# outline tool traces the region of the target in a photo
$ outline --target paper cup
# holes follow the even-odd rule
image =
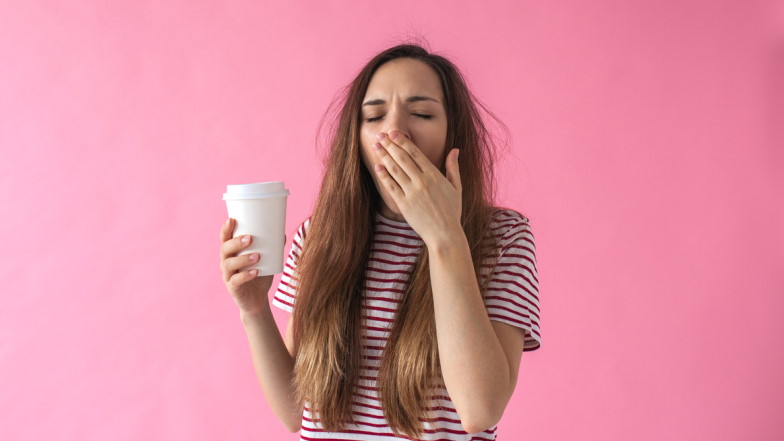
[[[244,267],[239,270],[244,271],[254,268],[258,270],[257,277],[276,274],[283,272],[284,254],[286,205],[289,192],[284,186],[284,182],[266,182],[260,183],[233,185],[227,185],[227,189],[223,196],[227,206],[228,216],[236,220],[236,225],[232,236],[252,235],[252,244],[238,252],[238,256],[253,253],[259,253],[260,259],[256,264]]]

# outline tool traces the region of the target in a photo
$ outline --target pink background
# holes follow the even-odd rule
[[[238,311],[220,279],[218,232],[227,215],[221,194],[229,183],[284,180],[291,191],[287,223],[288,237],[312,207],[322,172],[316,129],[331,100],[372,55],[410,35],[421,35],[462,68],[475,92],[510,128],[512,150],[499,169],[501,202],[529,215],[536,239],[542,304],[542,349],[524,355],[517,389],[499,425],[498,440],[740,440],[783,440],[784,304],[784,113],[784,6],[769,1],[467,1],[327,2],[189,1],[0,2],[0,228],[4,241],[0,281],[0,437],[4,440],[212,440],[295,439],[272,414],[256,381]],[[274,308],[281,329],[287,314]]]

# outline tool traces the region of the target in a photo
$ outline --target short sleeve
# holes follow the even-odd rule
[[[541,343],[539,293],[534,238],[528,219],[520,214],[511,210],[503,210],[496,220],[496,231],[502,232],[499,242],[499,259],[490,277],[484,301],[490,320],[499,321],[525,330],[524,351],[531,351],[539,348]]]
[[[290,313],[293,311],[296,293],[296,289],[299,278],[296,268],[298,259],[301,254],[309,223],[310,218],[308,218],[298,227],[294,235],[290,249],[284,265],[283,271],[272,301],[273,305]]]

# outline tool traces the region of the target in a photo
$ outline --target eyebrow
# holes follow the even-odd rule
[[[411,96],[406,99],[406,102],[410,103],[420,101],[433,101],[438,103],[439,101],[433,98],[425,96]],[[376,100],[371,100],[364,103],[362,107],[366,106],[381,105],[386,103],[386,101],[379,99],[374,99]]]

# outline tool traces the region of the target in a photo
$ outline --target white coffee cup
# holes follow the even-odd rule
[[[223,196],[227,206],[228,216],[236,220],[236,225],[232,236],[252,235],[252,243],[237,254],[242,255],[252,253],[259,253],[260,258],[258,263],[239,269],[243,271],[254,268],[258,270],[257,276],[271,275],[281,273],[283,269],[284,258],[286,205],[289,192],[284,186],[284,182],[265,182],[258,183],[235,185],[227,185],[227,189]]]

